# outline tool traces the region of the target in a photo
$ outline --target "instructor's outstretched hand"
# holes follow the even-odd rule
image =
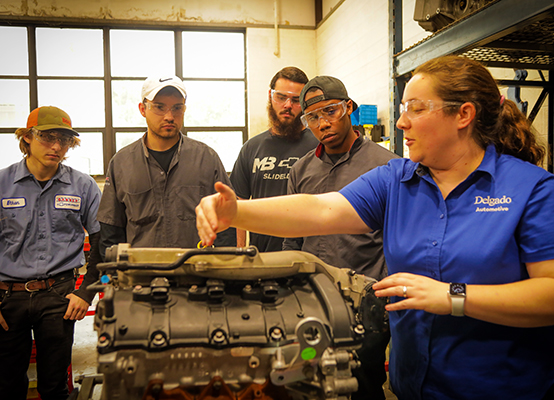
[[[200,203],[196,208],[196,221],[198,233],[203,245],[208,246],[212,245],[216,237],[217,233],[229,228],[237,213],[237,200],[235,192],[228,186],[218,181],[214,186],[217,193],[203,198]]]

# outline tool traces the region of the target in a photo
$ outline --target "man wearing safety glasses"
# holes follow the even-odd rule
[[[100,227],[96,219],[101,193],[95,181],[88,175],[62,164],[68,150],[79,145],[78,133],[73,129],[69,115],[57,107],[45,106],[33,110],[28,117],[26,128],[17,129],[16,134],[24,159],[0,171],[1,206],[0,211],[0,393],[1,399],[26,400],[29,383],[27,373],[34,338],[36,347],[37,389],[42,399],[64,399],[68,397],[68,369],[71,359],[75,321],[83,319],[95,294],[85,290],[85,284],[75,291],[75,270],[81,268],[85,260],[83,250],[86,228],[91,243],[97,242]],[[92,283],[97,279],[98,273],[88,268],[84,282]]]
[[[301,108],[299,98],[302,89],[308,80],[306,73],[295,67],[286,67],[279,71],[271,80],[267,108],[270,126],[268,130],[248,140],[243,146],[235,163],[231,176],[231,181],[238,197],[242,199],[252,199],[276,196],[286,194],[286,188],[289,172],[294,163],[317,145],[317,141],[308,129],[304,129],[300,120]],[[249,244],[254,245],[262,252],[282,250],[282,238],[251,233]],[[237,229],[237,246],[241,247],[246,245],[246,235],[245,231]]]
[[[291,169],[288,185],[288,194],[302,193],[317,194],[338,191],[364,173],[374,168],[387,163],[390,159],[398,156],[373,142],[352,127],[350,115],[357,108],[357,104],[349,98],[346,88],[340,80],[329,76],[319,76],[307,82],[300,95],[300,101],[303,112],[301,120],[320,142],[316,149],[312,150]],[[336,267],[352,269],[361,274],[380,280],[388,275],[383,252],[382,231],[377,231],[369,234],[317,236],[284,240],[283,249],[288,250],[302,250],[314,254],[327,263]],[[387,322],[383,321],[371,321],[377,326],[387,327],[379,332],[372,332],[367,328],[362,348],[358,351],[361,367],[353,371],[359,385],[358,391],[352,395],[352,399],[386,399],[382,387],[386,379],[385,364],[385,353],[390,337]]]
[[[110,161],[98,216],[101,227],[100,251],[103,256],[107,247],[120,243],[129,243],[134,247],[164,247],[195,248],[200,240],[196,231],[195,207],[203,196],[214,193],[214,185],[217,180],[230,185],[226,171],[216,152],[205,144],[187,137],[180,132],[184,122],[187,94],[182,80],[175,76],[157,76],[146,79],[142,86],[141,101],[138,106],[140,113],[146,120],[148,128],[144,136],[119,151]],[[235,246],[235,229],[228,229],[216,244],[220,246]]]

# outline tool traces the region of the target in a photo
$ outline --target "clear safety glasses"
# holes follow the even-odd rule
[[[400,115],[404,114],[410,119],[414,119],[419,117],[429,112],[438,110],[442,109],[446,107],[459,106],[464,103],[460,102],[438,101],[413,99],[400,104],[399,107]]]
[[[299,107],[300,107],[300,104],[299,95],[300,94],[287,91],[278,91],[272,88],[271,93],[271,97],[273,101],[279,104],[285,104],[289,99],[290,101],[292,106]]]
[[[74,137],[61,134],[55,131],[41,131],[34,129],[32,131],[34,137],[40,142],[46,145],[52,145],[59,141],[61,147],[71,147],[75,145],[76,141]]]
[[[147,102],[146,105],[154,114],[162,116],[167,114],[170,110],[174,116],[182,116],[186,109],[186,104],[176,104],[170,108],[167,104],[152,102]]]
[[[342,118],[346,113],[347,108],[346,101],[343,101],[320,108],[317,109],[301,116],[301,121],[305,127],[314,129],[319,127],[321,118],[325,119],[328,123],[334,122]]]

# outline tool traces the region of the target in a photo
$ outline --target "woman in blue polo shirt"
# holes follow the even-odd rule
[[[542,399],[554,382],[554,176],[538,166],[544,155],[544,149],[537,144],[526,119],[513,102],[504,99],[487,69],[474,61],[455,56],[448,56],[429,61],[418,68],[406,86],[397,127],[403,129],[411,159],[396,159],[363,175],[340,192],[314,196],[302,195],[237,203],[232,190],[220,185],[217,194],[203,200],[197,210],[197,224],[203,243],[210,245],[216,233],[228,225],[275,236],[301,236],[343,233],[353,234],[383,229],[384,249],[390,276],[374,285],[377,296],[388,296],[392,339],[390,374],[393,390],[400,399]],[[314,110],[314,117],[326,119]]]

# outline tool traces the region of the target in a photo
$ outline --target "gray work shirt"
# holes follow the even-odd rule
[[[361,175],[374,168],[386,164],[389,160],[398,156],[375,143],[360,134],[349,151],[342,156],[335,164],[326,153],[322,145],[311,151],[294,165],[290,172],[288,186],[288,194],[302,193],[317,194],[338,191]],[[307,237],[298,239],[284,239],[283,250],[301,250],[314,254],[327,263],[336,267],[353,269],[357,272],[379,280],[386,276],[387,272],[383,249],[383,242],[382,231],[376,231],[370,234],[352,235],[345,234]]]
[[[56,173],[43,188],[28,169],[25,159],[0,171],[1,206],[0,211],[0,281],[25,281],[35,279],[44,279],[82,266],[85,260],[83,249],[85,234],[84,227],[90,235],[98,232],[100,227],[96,219],[96,214],[100,201],[101,191],[92,177],[60,163]]]
[[[205,144],[187,137],[181,134],[180,142],[171,162],[167,173],[149,153],[144,141],[146,136],[122,149],[110,161],[97,221],[125,229],[127,241],[134,247],[160,247],[195,248],[200,240],[197,233],[195,208],[203,197],[215,193],[214,184],[218,181],[230,185],[227,173],[216,152]]]

